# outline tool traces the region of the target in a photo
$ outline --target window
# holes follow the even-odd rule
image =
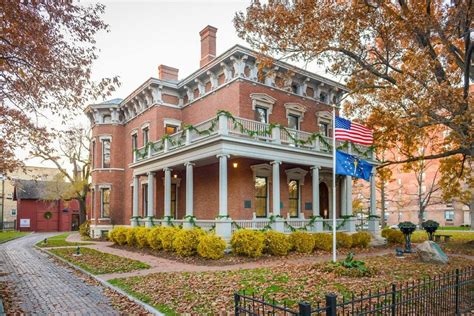
[[[255,212],[257,217],[266,217],[267,215],[267,204],[268,194],[267,190],[268,186],[268,178],[266,177],[256,177],[255,180]]]
[[[110,153],[110,139],[106,139],[102,140],[102,168],[110,168],[110,162],[111,158]]]
[[[171,184],[171,215],[172,213],[175,218],[178,218],[177,209],[177,185],[175,184]]]
[[[142,129],[143,137],[143,146],[145,146],[149,141],[149,131],[148,127]]]
[[[171,135],[177,132],[178,130],[178,126],[174,125],[166,124],[165,127],[165,134],[170,135]]]
[[[101,188],[101,218],[109,218],[110,216],[110,188]]]
[[[324,122],[320,122],[319,125],[319,129],[320,133],[324,136],[329,137],[329,124]]]
[[[256,107],[255,110],[255,120],[262,123],[268,123],[268,113],[266,108]]]
[[[95,190],[93,189],[91,189],[91,217],[96,218],[95,209]]]
[[[136,133],[132,135],[132,149],[133,151],[137,149],[138,147],[138,138]]]
[[[10,211],[11,216],[16,216],[17,214],[17,210],[15,209],[11,209],[11,213]]]
[[[446,210],[445,213],[445,220],[448,221],[453,221],[455,216],[455,215],[453,210]]]
[[[91,161],[92,169],[96,168],[95,167],[95,163],[96,149],[96,142],[94,141],[92,141],[91,157]]]
[[[288,115],[288,127],[292,129],[299,130],[299,117],[295,115]]]
[[[146,184],[142,184],[142,217],[144,217],[147,215],[148,201],[148,185]]]
[[[325,92],[321,92],[320,95],[320,101],[326,103],[328,98],[327,99],[327,94]]]
[[[298,217],[299,211],[299,181],[297,180],[290,180],[288,184],[289,190],[289,213],[290,217]]]
[[[103,118],[102,123],[106,124],[111,122],[111,116],[109,115],[104,115]]]

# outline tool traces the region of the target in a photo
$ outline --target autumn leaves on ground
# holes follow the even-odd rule
[[[473,262],[464,258],[452,257],[448,266],[421,263],[413,255],[400,260],[391,254],[383,256],[365,259],[370,275],[362,277],[343,276],[328,263],[295,265],[282,265],[277,267],[221,272],[191,273],[157,273],[146,276],[112,280],[111,283],[119,286],[136,296],[170,314],[177,313],[215,314],[225,311],[231,312],[233,307],[233,293],[237,291],[274,298],[280,304],[286,303],[293,306],[300,301],[316,302],[323,299],[325,293],[332,292],[336,293],[340,296],[370,289],[382,288],[393,282],[406,282],[460,268],[472,266]]]

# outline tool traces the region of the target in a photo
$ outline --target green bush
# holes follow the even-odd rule
[[[315,242],[314,250],[315,249],[326,251],[331,251],[332,249],[332,235],[327,233],[316,233],[312,235]]]
[[[126,227],[116,227],[109,232],[109,239],[116,244],[120,245],[124,245],[127,244],[127,234],[128,228]]]
[[[213,234],[207,234],[200,237],[198,246],[197,247],[197,251],[198,255],[202,257],[207,259],[211,259],[215,260],[223,257],[226,246],[226,242],[220,237]]]
[[[385,238],[387,239],[387,243],[392,244],[403,244],[405,239],[404,236],[404,235],[401,231],[393,229],[388,232],[387,233]]]
[[[290,250],[291,250],[292,246],[291,242],[290,242],[288,236],[283,233],[270,230],[265,232],[265,252],[266,252],[272,255],[283,256],[287,255]]]
[[[79,226],[79,230],[80,236],[85,237],[90,237],[90,220],[87,220]]]
[[[352,239],[352,247],[354,247],[367,248],[371,240],[371,236],[370,233],[366,232],[358,232],[351,235]]]
[[[147,232],[147,242],[150,248],[154,250],[161,250],[163,249],[163,245],[161,241],[161,232],[163,231],[163,227],[162,226],[158,226],[151,229]]]
[[[191,256],[196,254],[197,249],[199,242],[200,237],[201,237],[206,233],[202,229],[197,228],[193,229],[183,229],[177,232],[173,241],[173,248],[179,255],[184,257],[187,256]]]
[[[127,228],[126,235],[126,241],[128,246],[132,246],[133,247],[137,246],[136,233],[136,228]]]
[[[231,239],[231,243],[232,249],[235,254],[242,255],[250,257],[257,257],[261,256],[264,248],[264,244],[265,240],[264,233],[247,229],[240,229],[233,234]]]
[[[291,243],[293,247],[297,252],[302,253],[311,253],[313,250],[315,245],[315,241],[312,235],[306,232],[302,231],[295,231],[291,233],[290,238]]]
[[[343,248],[347,249],[351,248],[352,244],[352,240],[351,236],[346,233],[342,232],[337,232],[336,235],[336,242],[337,248]]]
[[[172,251],[174,250],[173,245],[173,243],[177,233],[181,230],[180,229],[176,227],[162,227],[162,230],[159,236],[162,244],[163,249],[167,251]]]
[[[143,248],[148,247],[148,241],[147,239],[150,228],[142,227],[137,227],[136,229],[135,227],[135,232],[136,246],[139,248]]]

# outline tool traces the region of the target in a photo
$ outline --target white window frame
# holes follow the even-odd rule
[[[110,213],[108,217],[104,217],[104,212],[103,205],[104,207],[103,198],[103,193],[104,189],[109,191],[109,214],[110,212],[111,194],[111,185],[99,185],[100,199],[100,218],[103,219],[110,219]]]
[[[101,168],[105,169],[107,167],[104,167],[104,141],[108,141],[109,143],[109,167],[106,169],[111,168],[111,150],[112,144],[111,146],[112,141],[112,137],[110,136],[102,136],[98,139],[100,139],[101,145]]]

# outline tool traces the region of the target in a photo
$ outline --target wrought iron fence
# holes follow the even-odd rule
[[[0,231],[3,230],[15,230],[16,228],[16,221],[10,221],[8,222],[0,222]]]
[[[266,301],[263,297],[259,298],[254,295],[247,295],[239,293],[234,293],[234,305],[235,315],[299,315],[303,316],[318,315],[334,316],[339,315],[451,315],[474,315],[474,266],[463,270],[458,269],[448,273],[401,284],[393,284],[388,287],[374,291],[369,291],[358,295],[354,294],[350,297],[339,298],[333,294],[327,294],[324,301],[311,305],[305,302],[300,302],[297,309],[291,309],[285,305],[281,306],[272,301]]]

